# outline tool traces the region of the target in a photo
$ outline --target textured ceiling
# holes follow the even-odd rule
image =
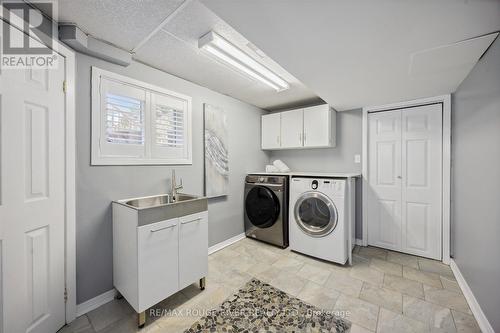
[[[488,46],[495,36],[490,36],[478,41],[459,43],[465,40],[500,30],[500,0],[471,1],[467,0],[307,0],[270,1],[266,0],[200,0],[209,8],[327,102],[338,110],[347,110],[365,106],[389,103],[454,92]]]
[[[169,15],[184,1],[182,0],[106,0],[58,0],[58,17],[57,21],[75,23],[85,32],[97,38],[111,43],[126,50],[131,50],[135,47],[155,29]]]
[[[197,0],[59,0],[58,21],[75,23],[88,34],[117,46],[125,50],[134,52],[133,58],[141,62],[190,81],[265,109],[278,109],[291,106],[323,102],[315,94],[276,63],[267,57],[262,58],[247,47],[249,41],[233,29]],[[223,64],[206,53],[199,50],[197,46],[198,39],[211,30],[215,31],[243,49],[252,56],[289,81],[291,88],[285,91],[279,92],[242,74]]]

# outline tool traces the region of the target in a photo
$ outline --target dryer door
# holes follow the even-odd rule
[[[310,191],[302,194],[297,201],[294,208],[294,213],[295,221],[302,231],[308,235],[315,237],[322,237],[327,235],[334,230],[337,225],[338,219],[338,214],[337,209],[332,200],[321,192]]]
[[[280,214],[280,203],[278,198],[274,192],[265,186],[258,185],[251,188],[246,195],[245,202],[245,211],[249,221],[255,226],[261,228],[269,228],[276,222]]]

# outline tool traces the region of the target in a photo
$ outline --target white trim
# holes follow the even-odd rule
[[[117,292],[114,288],[97,296],[82,303],[77,305],[76,311],[76,315],[79,317],[111,301],[116,298]]]
[[[365,246],[363,242],[363,239],[360,239],[356,238],[355,241],[355,245],[361,246]]]
[[[214,253],[243,239],[246,237],[245,233],[241,233],[226,240],[209,247],[208,249],[208,253],[209,255]]]
[[[442,163],[443,161],[442,186],[443,190],[442,197],[442,212],[443,216],[442,235],[443,239],[442,260],[444,264],[450,264],[451,256],[451,99],[450,95],[444,95],[442,100],[443,106],[443,140]]]
[[[493,327],[492,327],[478,302],[473,293],[462,274],[458,266],[454,260],[450,258],[450,267],[454,274],[456,279],[469,306],[480,328],[483,333],[494,333]]]
[[[442,156],[443,160],[442,171],[443,172],[442,187],[442,262],[446,264],[450,264],[450,241],[451,225],[450,220],[451,198],[451,99],[450,95],[442,95],[433,97],[389,104],[385,105],[364,107],[362,111],[362,172],[363,188],[362,192],[363,204],[362,208],[363,214],[363,245],[368,246],[368,214],[367,210],[368,202],[368,189],[369,191],[368,173],[368,113],[371,112],[412,107],[425,104],[434,103],[443,103],[443,149]]]
[[[65,238],[66,244],[65,249],[66,255],[66,290],[67,294],[66,309],[66,323],[73,321],[76,317],[77,310],[76,303],[76,203],[76,178],[75,174],[76,166],[76,121],[75,116],[76,104],[75,100],[76,74],[76,61],[74,52],[58,41],[53,41],[58,43],[58,52],[65,56],[66,60],[66,92],[65,96],[66,100],[66,142],[65,146],[66,156],[66,220],[66,229]]]
[[[367,209],[369,184],[368,179],[368,160],[367,162],[368,154],[368,131],[367,133],[368,125],[368,111],[364,109],[362,111],[362,155],[361,159],[362,163],[362,170],[361,174],[362,186],[362,241],[362,246],[368,246],[368,214]]]

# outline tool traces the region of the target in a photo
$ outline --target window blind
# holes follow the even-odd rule
[[[144,145],[144,102],[138,99],[130,97],[126,97],[108,93],[106,95],[106,140],[110,143],[121,144]]]
[[[156,116],[154,125],[156,137],[155,136],[156,145],[163,147],[176,148],[184,148],[185,126],[185,122],[184,111],[160,104],[156,104],[155,107]]]

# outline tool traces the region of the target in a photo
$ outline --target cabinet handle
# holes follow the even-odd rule
[[[299,133],[299,142],[302,143],[302,133]]]
[[[280,142],[280,138],[281,137],[277,136],[277,141],[276,141],[278,145]]]
[[[150,232],[154,233],[159,231],[172,228],[176,226],[177,225],[170,225],[168,226],[156,229],[151,229]]]
[[[181,224],[188,224],[194,222],[200,221],[202,218],[197,218],[197,219],[186,221],[181,222]]]

